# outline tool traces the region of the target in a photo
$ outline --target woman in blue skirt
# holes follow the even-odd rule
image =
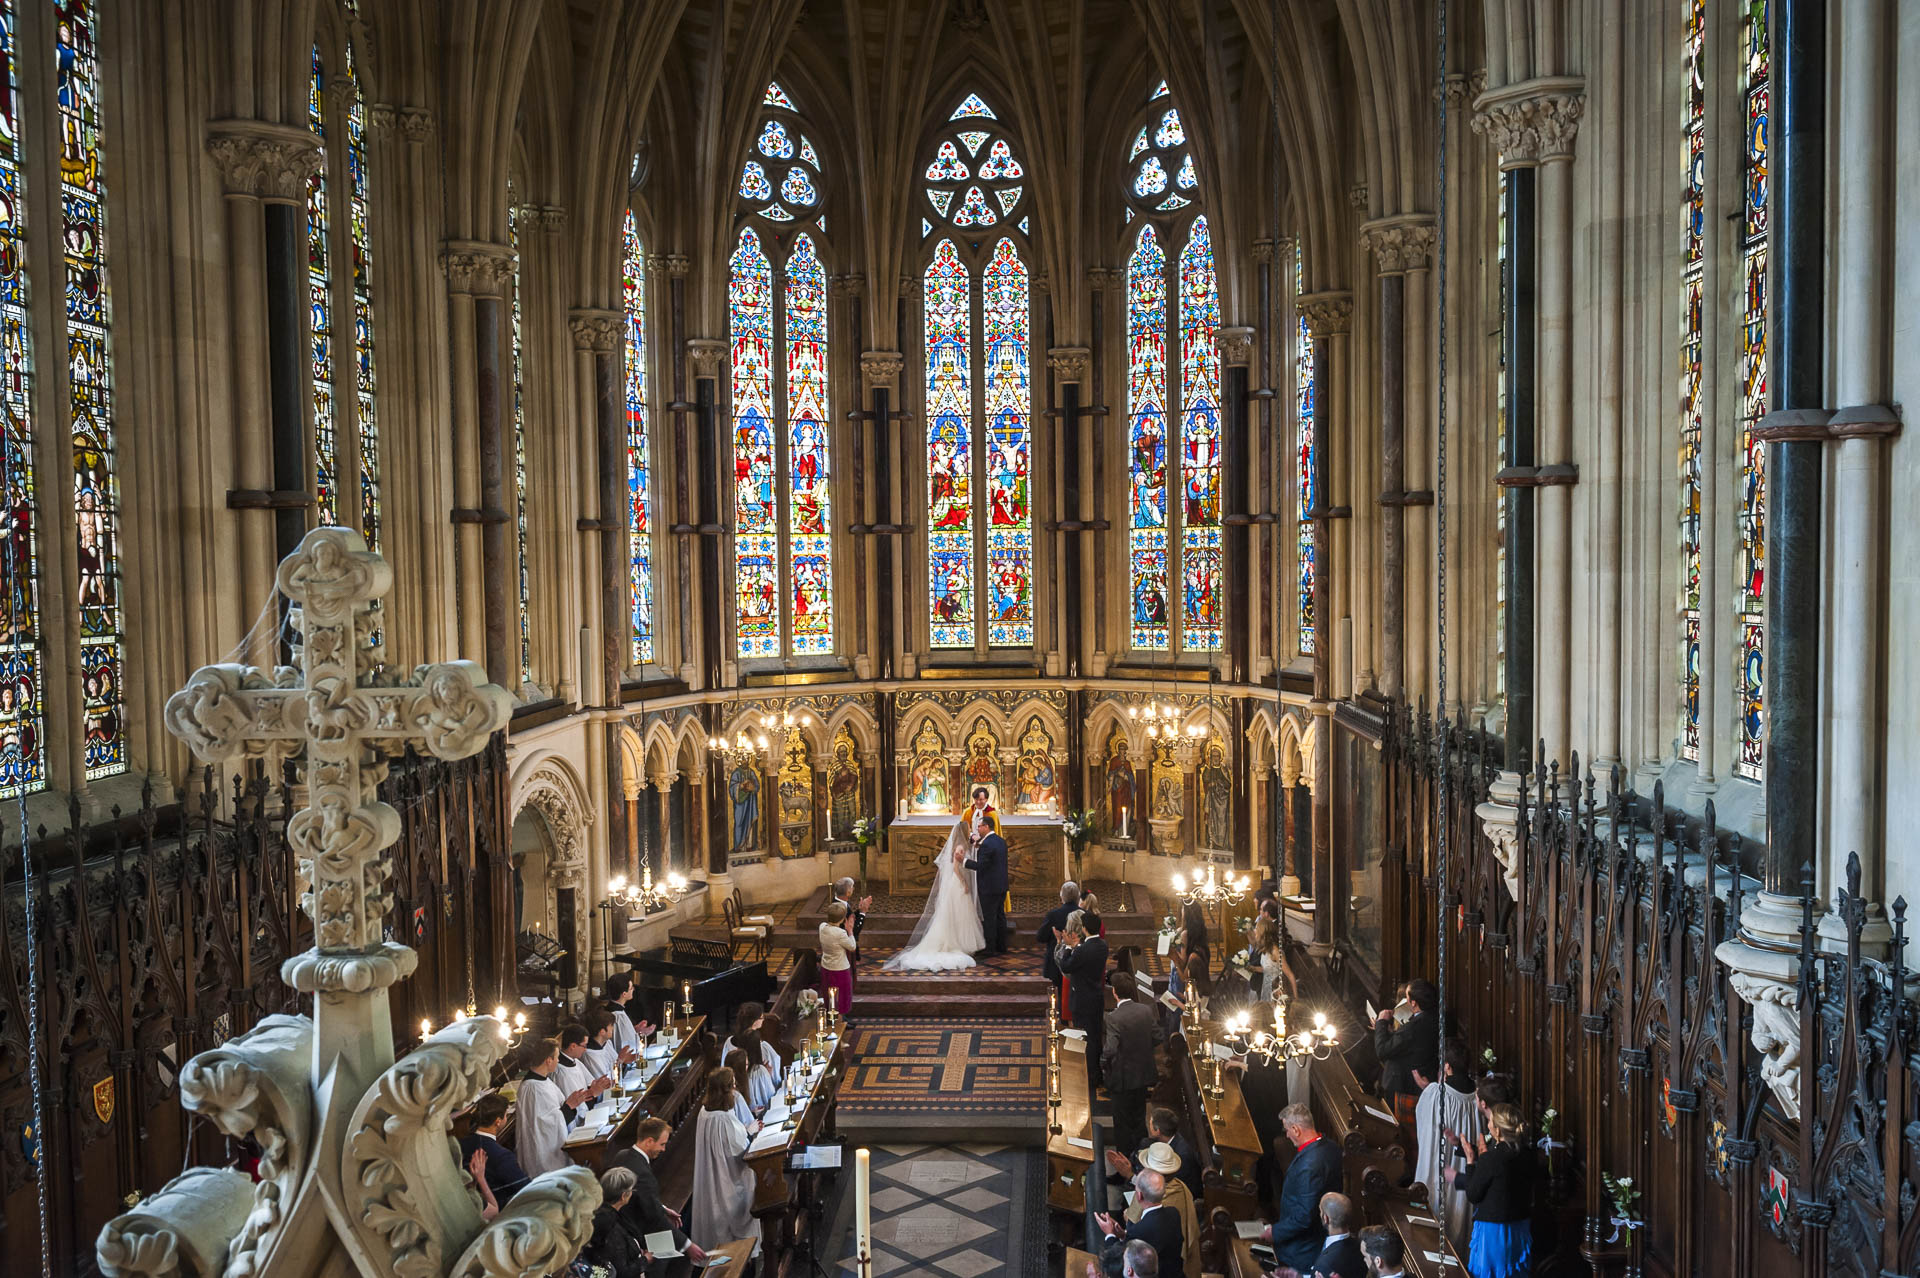
[[[1475,1213],[1466,1265],[1472,1278],[1524,1278],[1531,1273],[1531,1222],[1533,1185],[1536,1177],[1534,1148],[1526,1139],[1526,1125],[1515,1106],[1501,1103],[1489,1111],[1489,1136],[1471,1144],[1454,1137],[1466,1160],[1465,1194]],[[1456,1178],[1455,1168],[1445,1170],[1449,1182]]]

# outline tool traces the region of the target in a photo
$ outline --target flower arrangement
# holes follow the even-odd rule
[[[875,843],[878,837],[878,821],[872,816],[862,816],[854,822],[851,828],[851,836],[856,845],[864,849]]]
[[[1095,833],[1096,817],[1095,813],[1088,809],[1074,809],[1066,812],[1062,820],[1062,828],[1074,851],[1079,852]]]
[[[1610,1200],[1613,1231],[1607,1242],[1617,1241],[1624,1229],[1630,1237],[1632,1230],[1640,1228],[1642,1224],[1637,1213],[1637,1205],[1640,1194],[1631,1177],[1617,1177],[1603,1171],[1602,1178],[1604,1188]]]
[[[1490,1073],[1494,1071],[1497,1065],[1497,1057],[1491,1046],[1483,1049],[1481,1056],[1483,1071]]]
[[[821,997],[818,991],[810,988],[799,990],[797,998],[797,1011],[801,1019],[812,1016],[820,1004]]]

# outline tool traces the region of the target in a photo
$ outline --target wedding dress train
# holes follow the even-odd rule
[[[954,866],[954,852],[972,849],[964,815],[955,825],[941,852],[927,903],[906,947],[884,963],[885,971],[948,971],[975,967],[974,953],[987,947],[978,905],[978,890],[975,872]]]

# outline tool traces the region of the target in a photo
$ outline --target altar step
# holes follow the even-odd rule
[[[896,974],[864,971],[859,975],[855,995],[855,1022],[885,1018],[932,1019],[936,1018],[1045,1019],[1049,1008],[1048,983],[1043,977],[991,972],[967,971],[955,973]]]

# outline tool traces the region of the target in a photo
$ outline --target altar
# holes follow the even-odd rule
[[[1049,814],[1001,814],[1002,829],[1007,845],[1011,892],[1053,894],[1068,875],[1066,864],[1066,842],[1061,818]],[[937,859],[958,817],[948,812],[900,816],[888,827],[889,891],[902,894],[931,887]]]

